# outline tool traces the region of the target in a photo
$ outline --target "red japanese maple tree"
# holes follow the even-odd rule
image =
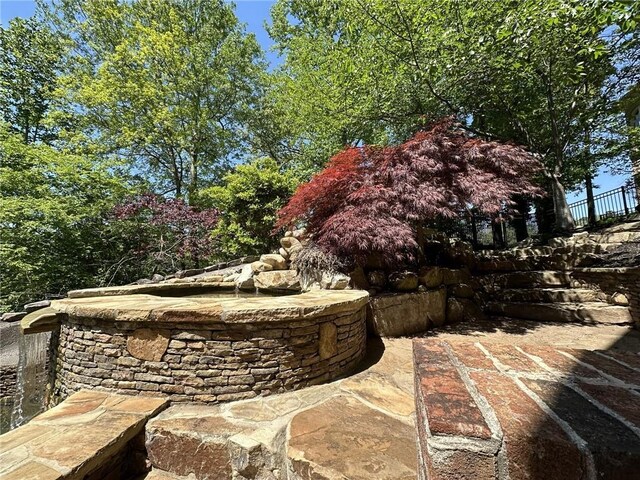
[[[487,214],[496,214],[503,208],[511,206],[514,195],[538,196],[542,193],[532,180],[541,169],[540,161],[521,147],[472,137],[451,119],[444,119],[400,145],[391,147],[348,147],[332,158],[325,169],[297,189],[287,205],[279,211],[277,228],[303,223],[317,245],[340,257],[360,260],[375,252],[389,263],[412,261],[417,250],[416,232],[419,226],[439,218],[454,218],[473,208]]]

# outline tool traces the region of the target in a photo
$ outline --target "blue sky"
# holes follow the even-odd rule
[[[280,62],[278,56],[270,50],[273,44],[264,27],[265,23],[269,21],[269,12],[274,0],[236,0],[236,12],[239,19],[246,24],[247,30],[254,33],[263,48],[272,67]],[[0,0],[0,23],[5,27],[9,20],[15,17],[28,17],[34,14],[35,8],[35,2],[31,0]],[[602,192],[616,188],[624,184],[631,175],[612,175],[603,170],[597,177],[594,182],[597,186],[596,193]],[[568,192],[568,202],[576,201],[583,198],[585,194],[581,192]]]

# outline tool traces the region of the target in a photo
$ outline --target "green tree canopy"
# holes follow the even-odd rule
[[[61,82],[60,96],[64,110],[70,115],[80,114],[83,138],[69,138],[75,142],[89,142],[98,152],[125,157],[156,180],[158,192],[187,198],[193,204],[203,180],[218,179],[230,160],[242,147],[244,123],[256,98],[256,86],[263,68],[261,51],[253,35],[245,34],[233,11],[233,6],[222,1],[188,0],[179,2],[74,0],[54,3],[51,19],[73,44],[68,72]]]
[[[20,133],[25,143],[37,141],[52,141],[55,132],[45,125],[44,121],[56,83],[56,77],[63,53],[63,48],[61,40],[43,24],[32,18],[28,19],[16,18],[10,21],[7,28],[0,27],[0,110],[2,118],[9,126],[11,130]]]
[[[559,228],[571,228],[573,222],[564,197],[564,186],[573,186],[587,156],[582,155],[586,127],[593,128],[623,89],[638,78],[637,3],[605,0],[533,0],[500,2],[443,0],[415,2],[410,0],[318,2],[279,0],[274,7],[271,34],[287,60],[277,78],[282,105],[291,105],[286,111],[288,121],[301,135],[303,148],[313,144],[329,151],[341,143],[381,143],[398,141],[423,124],[425,116],[431,120],[445,114],[455,114],[471,131],[497,139],[521,143],[542,158],[554,201]]]
[[[0,292],[0,311],[15,308],[28,301],[41,299],[46,293],[59,294],[72,288],[92,286],[99,283],[101,273],[113,260],[112,253],[117,249],[104,234],[107,214],[118,200],[131,191],[112,167],[90,157],[74,155],[43,144],[25,144],[20,134],[10,132],[7,124],[0,124],[0,194],[2,201],[0,208],[0,271],[2,288]]]

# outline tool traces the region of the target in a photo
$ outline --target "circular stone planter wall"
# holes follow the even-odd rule
[[[105,389],[122,392],[151,392],[168,395],[172,401],[189,401],[215,403],[254,397],[326,382],[348,372],[364,357],[366,344],[365,310],[369,295],[361,291],[315,291],[292,296],[218,299],[213,298],[183,297],[168,298],[142,294],[68,299],[55,302],[53,306],[60,314],[60,335],[56,366],[55,398],[62,399],[82,388]]]

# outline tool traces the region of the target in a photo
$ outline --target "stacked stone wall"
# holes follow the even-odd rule
[[[617,294],[622,294],[626,299],[633,319],[637,327],[640,328],[640,268],[635,267],[633,268],[586,268],[576,269],[571,272],[572,277],[585,285],[596,288],[604,294],[608,302],[615,303]]]
[[[17,366],[15,365],[0,367],[0,398],[9,397],[13,397],[16,393],[17,379]]]
[[[178,325],[163,324],[158,330],[146,323],[107,322],[95,319],[68,317],[61,324],[54,395],[58,401],[83,388],[112,390],[127,393],[143,392],[150,395],[167,395],[173,401],[217,403],[271,394],[326,382],[351,370],[364,357],[366,344],[365,306],[354,312],[277,322]],[[140,358],[133,340],[146,337],[156,339],[150,343],[152,360]]]

